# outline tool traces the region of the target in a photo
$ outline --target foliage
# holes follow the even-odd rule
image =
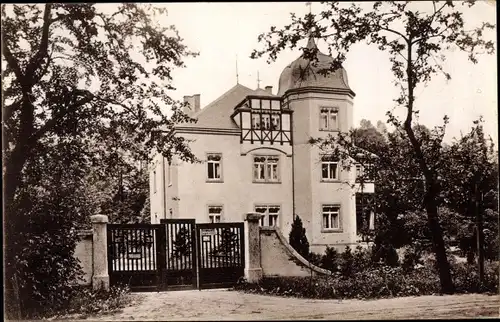
[[[449,80],[451,75],[443,69],[447,51],[455,48],[466,52],[471,63],[477,63],[477,55],[482,52],[490,54],[494,52],[494,42],[487,39],[486,30],[494,28],[494,24],[487,22],[470,29],[465,27],[463,12],[456,8],[458,3],[451,1],[440,2],[436,1],[428,2],[428,7],[422,10],[416,2],[378,1],[374,2],[369,10],[364,10],[360,5],[355,3],[348,5],[339,1],[323,2],[324,10],[317,16],[310,13],[301,18],[291,13],[291,22],[282,28],[271,27],[269,32],[259,35],[258,40],[265,45],[262,50],[255,50],[250,57],[257,58],[267,54],[269,62],[274,61],[279,53],[286,48],[295,48],[298,41],[309,36],[323,40],[328,44],[330,56],[334,50],[336,54],[329,66],[317,72],[324,75],[334,72],[340,68],[350,48],[360,42],[376,45],[378,49],[388,54],[395,83],[400,89],[400,95],[394,100],[396,107],[403,107],[406,112],[403,120],[399,120],[391,111],[387,111],[388,121],[404,134],[403,138],[410,148],[405,158],[415,161],[421,177],[425,178],[423,202],[432,239],[432,244],[439,266],[440,279],[442,290],[451,294],[454,289],[438,214],[438,201],[440,189],[438,174],[440,163],[442,142],[449,117],[444,116],[442,125],[430,132],[420,131],[420,139],[417,134],[418,127],[414,119],[419,117],[415,105],[415,88],[427,84],[437,73],[442,73]],[[353,144],[354,139],[350,136],[340,135],[336,137],[331,136],[325,140],[333,148],[348,150],[347,155],[352,157],[340,159],[360,161],[358,155],[364,153]],[[310,60],[309,65],[317,66],[318,48],[302,48],[303,52],[302,58]],[[467,1],[460,4],[469,7],[474,6],[475,1]]]
[[[431,295],[440,293],[439,282],[439,277],[436,270],[430,266],[423,267],[406,272],[400,267],[390,267],[384,265],[368,267],[364,270],[355,273],[350,277],[344,278],[335,276],[331,277],[321,276],[314,277],[311,284],[310,277],[265,277],[257,284],[242,282],[235,286],[236,290],[253,293],[321,299],[373,299],[395,297]],[[474,280],[474,268],[461,264],[453,265],[454,281],[458,293],[476,293],[487,292],[493,294],[498,293],[498,263],[488,262],[486,266],[486,284],[479,288],[476,275]]]
[[[163,21],[164,11],[150,5],[127,3],[106,9],[98,4],[14,4],[2,5],[2,110],[4,197],[6,298],[15,298],[18,290],[24,316],[32,309],[55,305],[66,300],[66,287],[78,273],[78,267],[72,262],[72,250],[76,240],[73,229],[84,227],[89,215],[116,210],[118,214],[133,212],[138,215],[146,197],[147,181],[133,169],[136,161],[147,162],[155,150],[169,159],[176,156],[185,161],[196,161],[184,138],[170,135],[152,135],[161,131],[170,132],[177,123],[194,121],[182,112],[182,104],[171,99],[168,92],[173,90],[171,72],[175,68],[184,66],[183,57],[195,55],[186,49],[174,26],[162,27],[154,21]],[[18,308],[7,311],[7,317],[20,319]],[[28,248],[28,243],[39,243],[36,247]],[[18,280],[17,287],[11,283]]]
[[[130,291],[127,287],[111,287],[109,291],[99,290],[94,290],[89,287],[80,287],[82,286],[73,288],[67,307],[57,311],[51,310],[43,315],[43,316],[60,319],[83,319],[98,314],[106,314],[114,312],[124,307],[130,303],[131,299],[129,295]]]
[[[348,245],[340,256],[339,266],[341,275],[344,276],[348,277],[353,275],[355,271],[354,262],[354,257],[352,253],[351,249]]]
[[[173,243],[173,248],[174,256],[177,257],[189,256],[191,253],[191,240],[189,230],[183,227],[176,233],[175,239]]]
[[[327,247],[323,255],[315,254],[313,255],[321,257],[316,261],[318,262],[317,266],[328,270],[335,274],[336,277],[349,278],[355,274],[363,271],[371,267],[376,267],[382,265],[394,267],[399,265],[397,254],[396,253],[395,262],[391,262],[386,260],[376,252],[380,252],[379,251],[376,245],[368,248],[363,248],[362,246],[358,245],[353,253],[351,248],[347,246],[344,251],[340,253],[333,247]]]
[[[323,267],[322,264],[323,255],[315,253],[314,252],[310,252],[307,258],[308,262],[315,266],[319,267]]]
[[[334,273],[338,271],[339,267],[339,255],[337,251],[334,247],[327,247],[323,256],[321,257],[320,266],[321,267],[330,271]]]
[[[483,284],[480,284],[477,269],[477,265],[471,265],[467,263],[463,263],[453,266],[453,274],[455,278],[455,282],[458,292],[463,293],[472,293],[489,292],[494,294],[498,294],[499,278],[499,261],[487,261],[485,264],[485,276]]]
[[[115,223],[143,223],[146,219],[140,214],[145,207],[147,199],[149,199],[149,173],[143,169],[139,169],[136,167],[128,167],[131,169],[125,173],[121,172],[118,179],[113,184],[114,191],[109,192],[110,198],[100,205],[101,213],[108,216],[110,222]],[[108,182],[113,180],[107,180]]]
[[[293,221],[289,235],[289,244],[302,256],[307,259],[309,256],[309,243],[307,239],[305,228],[303,226],[302,221],[298,215],[296,215]]]
[[[228,255],[232,253],[236,248],[237,250],[236,246],[238,243],[238,235],[229,228],[224,228],[221,232],[220,239],[221,237],[220,244],[214,249],[214,253],[219,254]]]
[[[25,316],[44,310],[48,307],[59,308],[66,303],[70,294],[71,285],[80,277],[81,273],[79,264],[73,256],[75,246],[78,240],[76,231],[93,214],[80,182],[74,178],[81,178],[81,169],[70,161],[82,157],[73,151],[74,147],[64,143],[50,146],[46,149],[46,145],[39,144],[29,161],[25,174],[25,180],[30,185],[24,185],[19,189],[15,207],[22,225],[19,229],[18,234],[10,241],[12,247],[16,250],[14,259],[16,275],[9,278],[17,280],[18,293],[19,305]],[[17,303],[10,303],[10,309]]]
[[[436,276],[426,272],[416,271],[410,276],[403,276],[400,268],[394,268],[380,267],[354,274],[348,278],[322,277],[314,277],[313,283],[310,283],[309,278],[303,277],[264,277],[261,282],[256,285],[248,284],[241,284],[234,287],[238,290],[242,290],[250,292],[259,293],[320,299],[372,299],[392,297],[423,295],[428,295],[435,294],[439,292]]]

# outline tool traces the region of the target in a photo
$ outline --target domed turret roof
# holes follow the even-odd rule
[[[284,95],[287,91],[300,88],[313,88],[336,89],[347,90],[354,95],[348,84],[347,71],[342,67],[334,72],[330,72],[325,76],[319,73],[320,70],[330,68],[334,59],[330,56],[323,54],[318,50],[317,55],[318,61],[314,67],[313,62],[303,58],[302,56],[297,59],[287,66],[282,72],[280,76],[278,94],[280,96]],[[308,49],[317,48],[317,47],[312,37],[310,37],[307,46]]]

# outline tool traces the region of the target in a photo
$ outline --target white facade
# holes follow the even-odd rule
[[[271,88],[253,90],[238,84],[203,109],[199,110],[199,95],[184,98],[194,106],[194,117],[198,119],[197,124],[184,124],[176,128],[175,133],[189,140],[191,150],[203,162],[192,164],[173,159],[171,165],[159,155],[154,158],[150,171],[151,201],[151,223],[159,223],[162,218],[195,218],[198,223],[209,222],[242,222],[246,213],[255,211],[263,213],[262,225],[275,225],[280,227],[284,235],[288,236],[295,213],[301,217],[312,251],[322,252],[327,245],[340,247],[357,243],[355,192],[351,187],[355,179],[355,169],[345,171],[333,160],[324,159],[320,150],[309,143],[309,139],[347,131],[353,126],[353,104],[354,94],[347,84],[347,74],[343,69],[327,76],[307,75],[299,80],[297,69],[304,67],[304,60],[300,58],[286,67],[280,77],[279,96],[271,94]],[[332,58],[319,53],[319,65],[328,63]],[[365,192],[373,192],[373,185],[365,187]],[[308,46],[316,46],[310,38]]]

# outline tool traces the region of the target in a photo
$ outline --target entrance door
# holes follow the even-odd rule
[[[228,287],[234,285],[240,277],[244,276],[244,268],[245,264],[244,253],[244,223],[212,223],[208,224],[196,224],[199,281],[198,285],[199,289],[205,288]]]

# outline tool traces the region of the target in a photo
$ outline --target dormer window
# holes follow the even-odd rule
[[[286,107],[286,104],[282,104],[281,98],[272,96],[257,96],[249,95],[239,104],[235,107],[235,111],[231,116],[235,122],[241,129],[240,143],[247,142],[252,144],[256,143],[265,144],[291,144],[292,134],[291,128],[292,126],[292,111]]]

